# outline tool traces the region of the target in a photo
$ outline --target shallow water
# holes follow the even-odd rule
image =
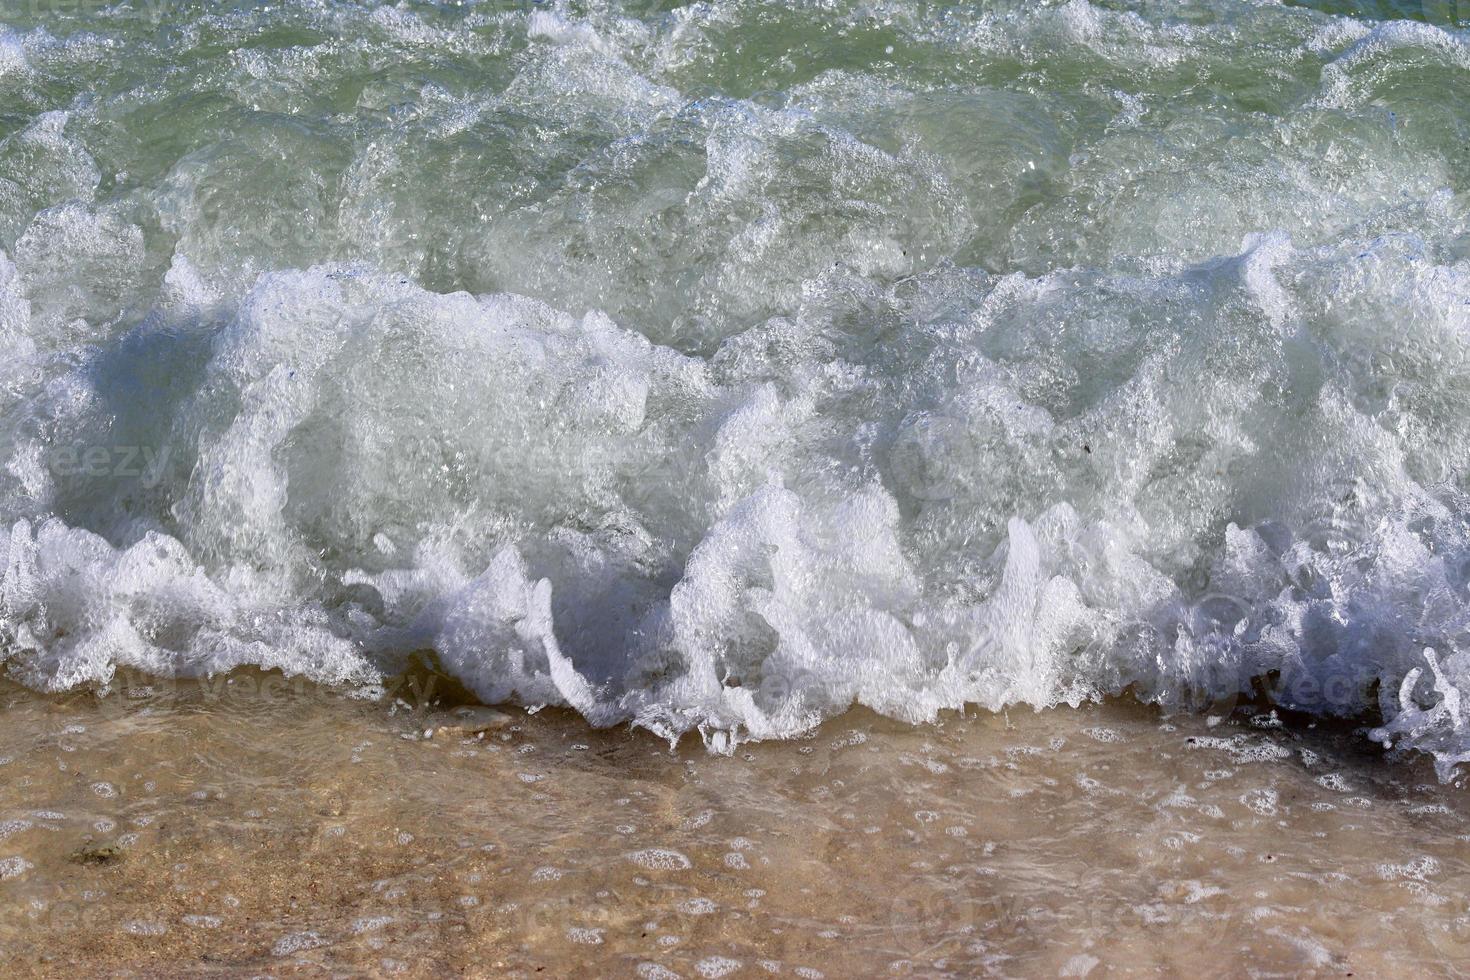
[[[1229,717],[1165,716],[1133,703],[945,718],[919,729],[854,712],[798,740],[745,746],[735,757],[711,756],[695,743],[677,751],[637,730],[591,731],[572,713],[514,711],[480,738],[435,731],[448,714],[408,686],[398,706],[352,701],[278,677],[244,674],[228,685],[130,686],[126,699],[55,698],[6,687],[0,709],[1,954],[12,974],[206,975],[731,976],[1041,976],[1163,973],[1214,976],[1464,975],[1470,964],[1470,858],[1465,789],[1439,784],[1427,762],[1388,765],[1353,735],[1240,711]]]

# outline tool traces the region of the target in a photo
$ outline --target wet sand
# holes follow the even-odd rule
[[[114,696],[42,696],[11,685],[0,688],[0,952],[8,976],[761,976],[1452,975],[1470,974],[1470,800],[1465,789],[1438,784],[1423,761],[1389,762],[1352,731],[1297,726],[1243,709],[1228,718],[1172,717],[1124,701],[1080,710],[957,715],[921,729],[854,712],[797,741],[744,746],[732,757],[713,757],[692,741],[675,749],[641,731],[594,731],[560,711],[459,720],[416,686],[391,700],[360,701],[272,676],[242,673],[228,683],[174,685],[130,678]]]

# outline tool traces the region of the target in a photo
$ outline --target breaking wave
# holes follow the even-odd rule
[[[1023,3],[707,3],[128,5],[0,12],[0,350],[0,658],[12,677],[40,689],[106,688],[119,668],[194,677],[252,665],[368,688],[427,654],[485,701],[572,706],[597,725],[632,721],[672,738],[696,729],[713,748],[796,733],[857,703],[917,723],[951,707],[1067,704],[1126,690],[1171,707],[1195,707],[1268,685],[1276,704],[1316,714],[1382,718],[1376,740],[1434,753],[1443,777],[1470,755],[1470,497],[1470,35],[1454,21],[1372,21],[1273,4]]]

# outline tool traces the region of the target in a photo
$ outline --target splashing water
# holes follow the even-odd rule
[[[771,3],[143,4],[115,6],[0,4],[0,466],[0,654],[10,675],[40,690],[107,685],[120,666],[168,676],[210,675],[247,664],[362,687],[429,655],[486,702],[569,705],[600,726],[629,720],[672,738],[697,729],[713,748],[800,732],[856,703],[913,722],[953,706],[1073,703],[1124,690],[1186,708],[1266,685],[1282,707],[1348,717],[1381,713],[1380,741],[1435,753],[1443,777],[1470,754],[1470,525],[1470,12],[1439,2],[1412,11],[1235,3]]]

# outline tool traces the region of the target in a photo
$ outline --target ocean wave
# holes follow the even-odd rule
[[[286,9],[171,7],[169,32],[125,6],[0,34],[0,89],[18,109],[0,123],[0,500],[0,655],[11,675],[37,688],[107,687],[119,667],[198,677],[249,664],[363,688],[427,656],[485,701],[571,706],[599,726],[631,721],[673,739],[697,730],[713,748],[798,733],[856,703],[914,723],[959,706],[1056,705],[1127,691],[1176,709],[1265,694],[1284,709],[1380,720],[1374,739],[1435,754],[1444,776],[1470,755],[1469,685],[1470,229],[1466,36],[1451,25],[1365,24],[1292,7],[1205,4],[1187,21],[1142,5],[778,5],[725,0],[694,5],[295,5]]]

